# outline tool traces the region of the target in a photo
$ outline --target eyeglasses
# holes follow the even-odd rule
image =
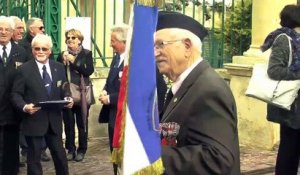
[[[174,40],[168,41],[159,41],[154,44],[154,49],[156,50],[160,49],[164,49],[165,45],[172,44],[179,41],[182,41],[182,39],[178,40]]]
[[[35,27],[42,31],[45,27],[44,26],[40,26],[40,27],[37,26]]]
[[[71,39],[74,40],[78,37],[73,36],[71,37],[66,37],[68,41],[69,40]]]
[[[34,51],[39,52],[37,51],[41,51],[45,52],[49,50],[49,48],[40,47],[36,47],[35,46]]]

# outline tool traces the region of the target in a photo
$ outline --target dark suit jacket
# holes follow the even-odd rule
[[[32,59],[21,66],[18,70],[18,74],[16,79],[14,83],[12,95],[12,101],[19,111],[23,111],[23,107],[27,104],[32,103],[34,104],[38,102],[50,100],[62,100],[66,96],[69,94],[62,90],[62,86],[66,79],[64,66],[60,63],[50,60],[49,61],[52,77],[52,86],[51,93],[49,96],[46,89],[42,78],[38,68],[37,64],[34,59]],[[58,109],[44,110],[40,110],[32,115],[23,112],[21,125],[21,129],[22,133],[26,136],[41,136],[45,135],[48,130],[48,127],[51,127],[52,131],[57,134],[62,134],[62,120],[61,109],[57,108]]]
[[[122,78],[118,75],[122,72],[123,68],[123,61],[119,67],[116,66],[116,57],[120,56],[119,55],[115,55],[112,60],[109,73],[107,78],[106,83],[103,89],[106,90],[110,97],[110,104],[108,105],[103,105],[99,115],[99,122],[102,123],[110,123],[108,124],[112,127],[114,127],[115,123],[115,120],[117,112],[117,106],[119,93],[120,85],[120,78]]]
[[[123,62],[119,68],[114,68],[115,63],[116,65],[116,60],[115,56],[112,61],[110,68],[110,69],[104,90],[106,90],[110,96],[110,105],[103,105],[99,117],[99,123],[107,123],[107,122],[112,126],[114,126],[117,112],[117,108],[118,98],[120,86],[120,81],[119,72],[122,71],[123,67]],[[159,72],[157,68],[156,67],[156,72],[157,92],[158,108],[159,112],[162,110],[164,101],[165,94],[167,90],[167,86],[162,75]]]
[[[27,32],[24,37],[19,43],[19,45],[25,49],[27,53],[30,58],[33,58],[32,51],[31,42],[33,38],[28,32]]]
[[[13,109],[13,106],[10,100],[10,94],[12,89],[13,83],[13,81],[15,77],[17,72],[17,68],[22,64],[26,62],[29,58],[24,49],[13,42],[11,42],[12,47],[9,55],[8,56],[7,64],[5,68],[1,57],[0,55],[0,110],[0,125],[7,124],[16,124],[20,121]]]
[[[215,174],[230,175],[240,175],[240,161],[237,122],[237,117],[235,101],[230,89],[224,80],[220,78],[218,74],[210,67],[206,61],[201,61],[192,71],[183,82],[181,86],[176,93],[167,107],[162,119],[162,123],[175,122],[181,126],[177,138],[177,146],[173,147],[163,146],[162,151],[162,158],[166,174],[171,175],[175,174],[178,175],[211,175]]]

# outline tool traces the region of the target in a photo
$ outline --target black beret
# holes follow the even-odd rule
[[[178,28],[185,29],[191,32],[200,38],[201,41],[203,41],[204,37],[208,35],[208,32],[206,28],[197,21],[194,19],[190,17],[177,12],[165,11],[160,11],[158,15],[158,19],[157,24],[156,31],[167,28]]]

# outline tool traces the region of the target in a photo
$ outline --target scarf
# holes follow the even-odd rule
[[[70,49],[69,48],[67,49],[69,53],[70,54],[76,57],[77,57],[78,54],[82,51],[83,47],[81,46],[75,51],[73,51]]]
[[[261,49],[263,52],[265,51],[271,47],[275,39],[279,34],[284,33],[288,35],[291,39],[292,55],[292,62],[290,66],[289,65],[290,70],[294,71],[296,70],[300,70],[300,34],[299,34],[294,30],[290,28],[286,27],[282,27],[282,28],[277,29],[269,34],[266,38],[263,45],[262,44]]]

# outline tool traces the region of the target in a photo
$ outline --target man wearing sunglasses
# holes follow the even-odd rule
[[[22,65],[18,70],[18,74],[13,85],[12,100],[17,109],[22,112],[21,131],[24,135],[28,145],[27,160],[27,174],[32,175],[39,175],[43,174],[41,160],[41,156],[44,139],[49,147],[57,175],[68,175],[68,167],[66,155],[62,139],[62,111],[63,105],[59,106],[48,106],[40,107],[36,106],[37,103],[42,101],[65,100],[70,102],[64,107],[72,108],[73,104],[72,98],[68,97],[70,93],[64,90],[62,86],[67,80],[66,79],[64,65],[53,60],[49,60],[49,58],[53,44],[50,36],[42,34],[37,34],[32,41],[32,50],[34,58]]]
[[[31,43],[34,37],[38,34],[44,34],[45,32],[44,25],[42,19],[34,17],[32,18],[30,18],[26,23],[26,32],[24,38],[20,41],[19,45],[23,47],[26,50],[29,57],[33,59]],[[21,132],[21,138],[20,142],[21,150],[21,160],[26,160],[27,149],[27,145],[25,140]],[[50,159],[46,152],[47,146],[45,142],[44,144],[42,154],[42,161],[49,161]],[[52,57],[52,53],[50,57],[51,59]]]
[[[34,37],[38,34],[42,34],[45,33],[44,23],[43,23],[42,19],[34,17],[32,18],[30,18],[26,23],[26,31],[25,36],[21,41],[19,44],[29,53],[30,57],[32,57],[31,48],[31,42]]]

